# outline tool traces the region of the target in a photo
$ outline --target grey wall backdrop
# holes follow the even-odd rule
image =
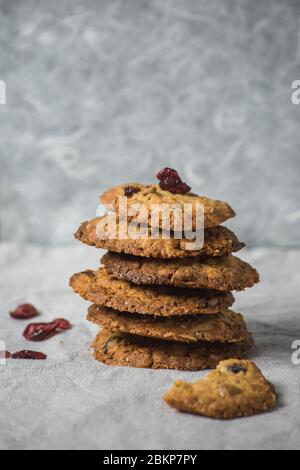
[[[0,105],[1,133],[1,239],[50,244],[72,243],[72,235],[79,222],[94,215],[100,192],[110,186],[127,180],[152,181],[156,171],[166,165],[178,168],[195,190],[206,195],[229,200],[239,214],[231,226],[250,244],[299,245],[300,213],[300,136],[299,129],[300,107],[291,103],[291,83],[300,77],[300,0],[93,0],[75,1],[67,0],[0,0],[0,78],[7,83],[7,105]]]

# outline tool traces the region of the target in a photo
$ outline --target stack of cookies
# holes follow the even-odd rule
[[[102,203],[114,209],[118,217],[120,196],[126,196],[128,205],[140,204],[150,209],[151,204],[202,205],[204,209],[204,245],[197,250],[186,249],[190,240],[177,238],[173,231],[170,238],[165,238],[161,226],[163,220],[159,219],[158,234],[153,240],[150,224],[140,237],[127,238],[112,237],[108,215],[83,223],[74,236],[85,244],[110,251],[102,258],[102,267],[95,271],[89,270],[72,276],[70,283],[74,291],[93,304],[88,311],[88,320],[102,327],[94,343],[95,358],[109,365],[187,370],[199,370],[216,367],[219,362],[231,358],[245,358],[254,343],[242,315],[229,309],[234,302],[232,291],[240,291],[252,286],[259,281],[259,276],[255,269],[232,254],[245,246],[229,229],[220,225],[235,214],[227,203],[195,195],[189,191],[183,194],[177,194],[160,185],[145,185],[134,183],[119,186],[108,191],[101,196]],[[174,221],[171,217],[170,226],[174,230]],[[100,223],[102,228],[100,233],[98,229]],[[117,229],[120,221],[117,216]]]

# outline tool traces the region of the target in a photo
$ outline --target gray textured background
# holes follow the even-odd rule
[[[164,165],[177,167],[196,191],[230,201],[240,216],[231,224],[250,245],[298,245],[300,222],[300,140],[299,125],[300,107],[291,104],[291,82],[300,77],[300,0],[294,0],[159,0],[80,0],[26,1],[0,0],[0,78],[7,82],[7,106],[0,106],[1,134],[0,160],[1,166],[1,239],[49,244],[72,243],[72,234],[79,222],[94,215],[99,193],[111,185],[128,180],[152,181],[155,172]]]

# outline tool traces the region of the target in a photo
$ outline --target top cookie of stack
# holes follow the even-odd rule
[[[100,217],[82,224],[75,235],[78,240],[89,245],[110,250],[101,260],[104,267],[96,271],[88,271],[74,275],[70,280],[74,291],[95,304],[89,311],[88,319],[105,327],[95,341],[95,357],[107,364],[159,368],[171,368],[192,370],[215,367],[220,360],[232,357],[240,358],[245,356],[252,344],[252,338],[241,315],[228,310],[234,301],[231,291],[251,287],[260,280],[255,269],[232,254],[246,245],[239,241],[235,234],[221,224],[236,214],[226,202],[214,200],[191,193],[189,188],[173,170],[166,169],[159,173],[160,185],[145,185],[134,183],[122,185],[105,192],[100,200],[119,217],[120,213],[119,201],[121,196],[126,196],[129,209],[137,204],[145,208],[150,217],[152,204],[167,205],[183,209],[186,204],[192,205],[192,230],[197,229],[197,205],[202,205],[204,214],[204,244],[197,249],[186,249],[191,240],[181,238],[173,231],[176,227],[174,212],[170,212],[171,237],[165,238],[161,216],[157,220],[158,230],[154,239],[150,220],[140,236],[119,238],[117,234],[112,236],[109,216]],[[117,219],[115,230],[118,235],[119,222]],[[133,222],[133,216],[125,220]]]

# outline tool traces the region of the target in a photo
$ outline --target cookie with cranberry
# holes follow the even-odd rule
[[[191,225],[193,230],[200,229],[197,219],[197,205],[203,206],[204,216],[204,227],[214,227],[219,225],[231,218],[235,216],[235,212],[227,202],[212,199],[189,192],[185,194],[176,194],[164,189],[159,185],[146,185],[138,183],[128,183],[113,188],[103,193],[100,198],[101,202],[110,209],[113,207],[118,213],[119,209],[119,200],[120,196],[127,196],[127,203],[129,208],[134,205],[138,205],[148,210],[149,219],[148,220],[150,226],[151,214],[151,208],[155,205],[160,205],[164,204],[173,207],[174,205],[183,212],[185,205],[190,205],[192,209],[191,220]],[[170,230],[176,230],[176,218],[173,211],[170,212]],[[161,217],[159,223],[159,227],[163,226]]]
[[[181,411],[188,412],[219,419],[230,419],[247,416],[251,416],[260,413],[265,412],[274,408],[277,400],[274,386],[265,378],[259,368],[252,361],[231,359],[226,361],[222,361],[217,368],[204,378],[194,383],[190,383],[183,381],[177,381],[170,390],[165,394],[164,399],[170,406]]]
[[[123,279],[141,285],[162,285],[178,287],[212,289],[220,291],[241,291],[246,288],[250,288],[259,282],[259,276],[256,270],[247,263],[238,258],[231,255],[215,258],[208,257],[188,259],[150,259],[109,252],[101,259],[102,263],[113,277],[119,279]]]
[[[253,343],[251,338],[246,342],[224,344],[220,343],[199,342],[188,344],[179,342],[148,338],[132,334],[118,333],[103,329],[97,337],[94,343],[94,357],[98,360],[108,365],[158,369],[169,369],[193,371],[215,368],[220,361],[232,357],[239,359],[245,357],[251,349]]]
[[[127,281],[114,279],[110,276],[106,269],[102,268],[95,271],[90,270],[73,275],[69,283],[74,290],[85,299],[98,305],[112,308],[121,311],[158,316],[173,316],[197,314],[213,314],[222,312],[228,309],[235,302],[232,293],[226,293],[204,289],[186,289],[157,286],[138,286]]]

